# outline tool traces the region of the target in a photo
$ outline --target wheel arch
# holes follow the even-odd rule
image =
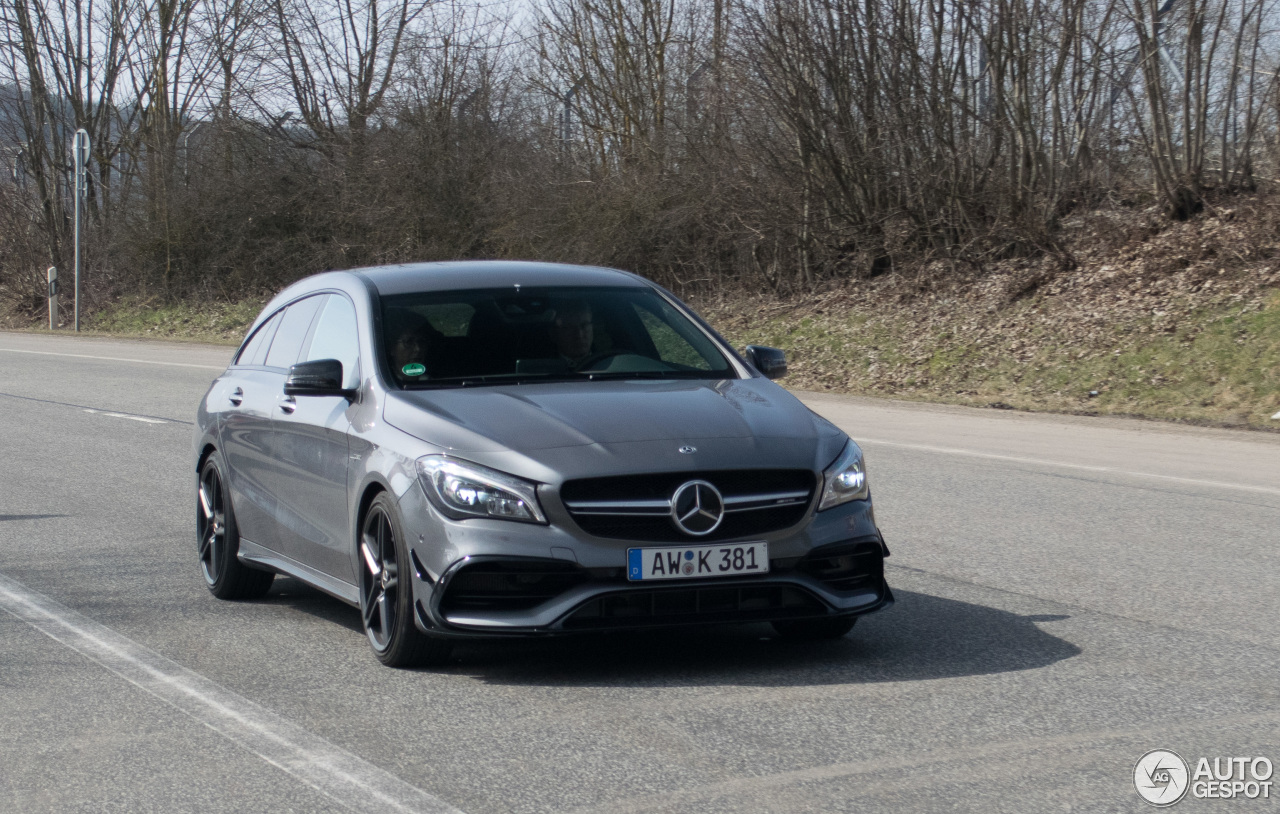
[[[358,556],[358,546],[360,531],[370,506],[379,494],[385,492],[394,494],[390,486],[379,477],[371,477],[361,488],[360,496],[356,504],[356,510],[353,515],[352,538],[356,546],[353,550],[353,556]]]
[[[205,463],[211,455],[216,452],[216,446],[211,442],[206,442],[197,457],[196,466],[196,472],[198,476]]]

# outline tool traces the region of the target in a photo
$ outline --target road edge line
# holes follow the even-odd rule
[[[0,573],[0,608],[56,641],[195,720],[349,810],[366,813],[393,811],[420,814],[464,814],[454,807],[203,676],[9,578]]]
[[[1047,467],[1071,469],[1138,478],[1149,478],[1193,485],[1275,495],[1280,495],[1280,489],[1248,484],[1241,484],[1127,470],[1106,466],[1081,464],[997,453],[990,453],[973,450],[859,437],[853,438],[859,445],[884,446],[941,454],[969,457]]]
[[[191,363],[169,362],[165,361],[80,354],[8,348],[0,348],[0,352],[6,352],[74,358],[132,363],[153,365],[181,367],[221,371],[225,370],[227,366],[216,366]]]

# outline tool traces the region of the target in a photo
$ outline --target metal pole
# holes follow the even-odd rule
[[[184,185],[189,184],[189,139],[205,122],[196,122],[192,127],[183,134],[182,143],[182,157],[183,179]]]
[[[57,268],[52,266],[47,269],[48,294],[49,326],[50,330],[56,330],[58,326],[57,276]]]
[[[75,131],[73,157],[75,168],[74,268],[75,288],[74,329],[78,333],[80,329],[80,282],[82,267],[82,212],[87,190],[86,173],[90,145],[88,132],[83,128]]]
[[[562,122],[562,149],[567,152],[572,132],[572,108],[576,95],[586,80],[585,76],[578,79],[562,98],[563,103]]]

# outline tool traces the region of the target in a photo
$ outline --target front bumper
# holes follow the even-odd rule
[[[585,534],[564,511],[558,498],[544,503],[550,524],[537,525],[495,520],[448,521],[431,508],[420,488],[410,488],[400,496],[400,505],[410,540],[417,628],[432,636],[468,638],[557,635],[593,630],[628,629],[863,615],[892,605],[893,596],[883,577],[883,559],[889,554],[876,526],[870,500],[857,501],[820,513],[811,510],[792,528],[746,538],[769,543],[770,572],[764,575],[658,582],[628,582],[625,576],[627,548],[653,544],[601,538]]]
[[[627,582],[619,569],[585,569],[557,560],[495,556],[470,556],[456,563],[430,587],[422,577],[414,614],[418,628],[429,635],[461,638],[556,635],[591,631],[859,616],[889,607],[895,601],[883,575],[883,547],[878,537],[823,546],[802,558],[774,558],[768,575],[652,583]]]

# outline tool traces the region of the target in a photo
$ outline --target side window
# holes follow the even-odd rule
[[[277,312],[270,319],[263,323],[246,343],[237,357],[235,364],[240,365],[262,365],[271,342],[280,320],[281,312]]]
[[[314,316],[324,297],[312,296],[294,303],[286,309],[270,348],[265,364],[270,367],[287,368],[296,363]]]
[[[310,346],[302,361],[311,361],[323,359],[336,359],[343,364],[343,387],[350,390],[359,386],[359,347],[355,308],[348,299],[341,295],[329,295],[317,321]]]
[[[711,365],[700,353],[667,322],[642,305],[635,304],[635,309],[644,327],[658,352],[661,361],[690,369],[711,370]]]

